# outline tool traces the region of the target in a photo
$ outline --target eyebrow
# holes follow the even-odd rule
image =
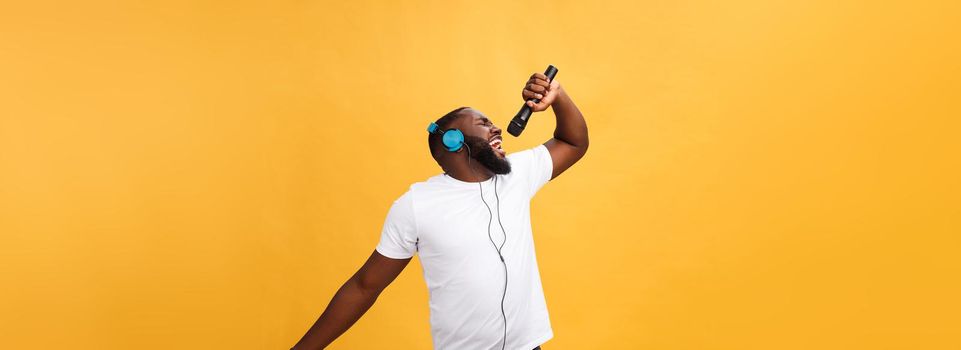
[[[483,117],[479,118],[479,120],[480,122],[485,124],[490,123],[490,121],[489,119],[485,117]]]

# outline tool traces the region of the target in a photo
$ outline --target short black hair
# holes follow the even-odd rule
[[[439,130],[447,130],[453,122],[463,115],[461,112],[469,108],[465,106],[454,109],[438,119],[433,123],[438,124]],[[428,134],[428,145],[432,156],[436,161],[438,158],[438,152],[444,149],[442,145],[442,134]]]

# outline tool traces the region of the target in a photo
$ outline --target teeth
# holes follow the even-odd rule
[[[502,143],[502,139],[500,139],[499,137],[489,142],[489,145],[494,149],[499,150],[503,152]]]

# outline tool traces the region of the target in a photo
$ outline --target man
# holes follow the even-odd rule
[[[437,120],[429,130],[428,143],[432,156],[445,172],[415,184],[393,204],[388,213],[378,245],[367,261],[338,291],[320,317],[293,349],[322,349],[353,325],[372,305],[378,296],[406,266],[414,254],[419,254],[430,296],[430,321],[434,349],[502,349],[521,350],[540,349],[540,345],[553,337],[535,256],[530,220],[530,200],[539,189],[583,157],[588,147],[587,126],[581,113],[557,81],[549,81],[545,75],[535,72],[522,90],[522,97],[535,113],[552,106],[556,117],[554,137],[542,145],[507,156],[502,147],[502,131],[480,112],[467,107],[458,108]]]

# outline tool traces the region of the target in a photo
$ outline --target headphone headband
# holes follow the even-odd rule
[[[435,134],[439,127],[437,124],[432,122],[428,127],[427,130],[430,134]]]

